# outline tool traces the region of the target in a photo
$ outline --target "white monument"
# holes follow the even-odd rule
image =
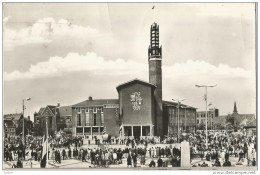
[[[185,141],[184,141],[182,142],[181,143],[181,167],[190,167],[190,151],[189,142]]]

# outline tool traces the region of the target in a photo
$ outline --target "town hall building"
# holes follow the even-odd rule
[[[149,78],[149,82],[137,79],[132,80],[121,84],[116,87],[118,94],[118,99],[95,99],[91,97],[87,100],[74,105],[72,105],[72,136],[97,136],[106,133],[116,137],[120,136],[124,137],[138,137],[161,136],[177,133],[178,131],[177,123],[179,123],[182,131],[195,131],[196,119],[196,108],[182,104],[178,104],[162,100],[162,48],[159,44],[159,25],[156,23],[152,23],[150,30],[150,44],[148,50]],[[178,122],[177,118],[177,111],[179,111],[180,118]]]

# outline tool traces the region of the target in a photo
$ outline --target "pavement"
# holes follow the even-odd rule
[[[50,169],[81,169],[100,168],[107,168],[105,167],[98,167],[91,164],[89,159],[87,159],[87,162],[83,162],[80,160],[74,159],[70,159],[68,160],[61,160],[61,163],[57,163],[53,160],[49,160],[48,163],[47,168]],[[167,168],[168,169],[176,169],[174,170],[183,169],[191,169],[195,168],[191,166],[201,164],[204,162],[209,165],[209,168],[213,169],[212,164],[214,164],[214,161],[206,161],[206,159],[196,158],[195,158],[191,160],[190,167],[173,167],[169,164]],[[244,162],[242,162],[241,161],[242,165],[236,165],[238,161],[238,157],[236,157],[230,156],[230,161],[233,168],[236,167],[249,168],[247,165],[247,159],[244,159]],[[22,160],[24,169],[40,169],[40,162],[32,160],[32,165],[28,164],[27,161],[23,161]],[[123,164],[115,164],[109,165],[108,169],[109,168],[116,169],[126,169],[127,167],[127,162],[126,158],[123,158],[122,163]],[[152,169],[150,168],[149,168],[149,164],[152,159],[152,158],[146,156],[146,160],[145,165],[141,165],[140,163],[140,159],[138,157],[137,164],[137,170],[138,168],[145,169]],[[3,168],[6,169],[11,169],[12,165],[17,163],[15,162],[17,161],[4,161]],[[157,144],[155,145],[150,145],[149,144],[148,149],[150,149],[150,147],[163,147],[170,146],[167,144]],[[125,145],[110,145],[107,147],[112,148],[122,148],[122,149],[126,147]],[[99,146],[95,145],[85,145],[82,147],[87,148],[96,148]],[[172,144],[172,147],[179,147],[179,144]],[[220,157],[219,159],[222,166],[223,165],[223,161]],[[157,166],[157,158],[153,158],[156,163]],[[162,158],[164,162],[168,158]],[[206,167],[200,167],[203,168],[208,168]],[[249,167],[252,168],[254,167]]]

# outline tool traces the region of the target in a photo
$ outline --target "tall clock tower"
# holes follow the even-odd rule
[[[162,49],[160,45],[159,47],[159,26],[156,22],[151,25],[150,32],[150,45],[148,51],[149,72],[149,83],[153,84],[157,87],[156,88],[154,92],[155,116],[155,135],[163,135],[163,126],[162,105],[162,67],[161,69],[162,61]]]

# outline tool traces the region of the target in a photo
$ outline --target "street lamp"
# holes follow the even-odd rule
[[[216,84],[212,85],[195,85],[195,87],[202,88],[200,87],[205,87],[206,95],[205,93],[205,98],[206,106],[205,104],[206,108],[206,112],[205,110],[206,116],[206,150],[208,147],[208,139],[207,124],[208,123],[207,116],[207,106],[208,108],[207,99],[207,88],[210,87],[214,87],[218,85]]]
[[[25,98],[27,99],[23,99],[23,143],[25,144],[24,130],[24,120],[25,116],[24,118],[24,112],[25,108],[24,101],[28,101],[32,99],[30,98]]]
[[[180,111],[179,110],[181,102],[182,101],[186,100],[184,99],[172,99],[173,101],[177,101],[178,103],[178,112],[177,125],[178,123],[177,131],[178,129],[177,134],[177,140],[179,143],[179,129],[180,131],[179,126],[179,115]]]

